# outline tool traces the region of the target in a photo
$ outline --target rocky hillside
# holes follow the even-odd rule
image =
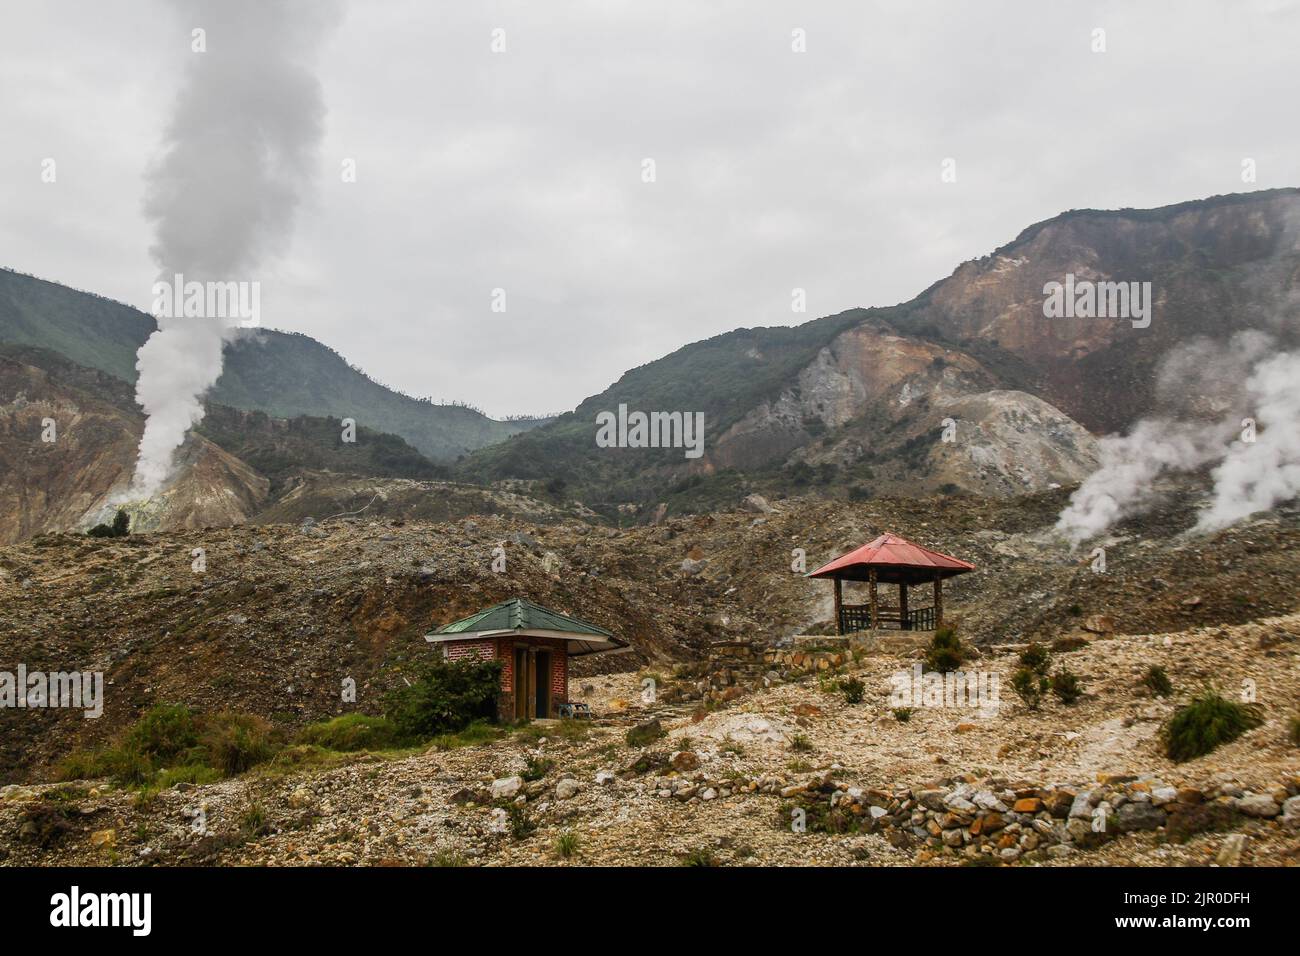
[[[563,480],[596,510],[612,511],[618,504],[708,508],[731,498],[737,473],[766,488],[855,489],[862,494],[957,488],[1001,495],[1075,482],[1096,463],[1091,434],[1121,428],[1152,408],[1155,366],[1172,347],[1200,335],[1221,340],[1246,327],[1267,330],[1289,342],[1300,336],[1300,190],[1286,189],[1214,198],[1151,210],[1072,211],[1033,226],[990,255],[963,265],[910,302],[888,309],[857,310],[787,329],[744,329],[692,345],[628,374],[551,425],[477,453],[462,467],[465,474]],[[687,461],[680,450],[597,449],[595,416],[624,402],[630,409],[703,411],[708,442],[702,459]],[[1044,286],[1071,274],[1081,281],[1150,282],[1154,303],[1150,326],[1136,329],[1130,319],[1044,318]],[[954,447],[938,447],[946,418],[957,424]]]
[[[119,506],[128,510],[135,532],[223,527],[250,521],[286,521],[343,514],[367,507],[367,514],[440,520],[481,513],[519,514],[541,522],[588,512],[576,505],[547,504],[509,489],[471,488],[443,482],[448,470],[424,457],[401,438],[357,426],[354,442],[343,442],[340,421],[317,417],[282,420],[209,403],[207,418],[176,453],[176,471],[157,496],[146,502],[125,500],[144,423],[129,385],[103,372],[81,366],[45,349],[0,345],[0,499],[0,542],[19,541],[40,533],[80,530],[111,519]]]
[[[893,675],[916,664],[914,653],[867,648],[829,674],[787,669],[709,709],[690,704],[691,682],[657,674],[665,693],[654,702],[641,699],[639,674],[590,677],[580,689],[596,719],[499,731],[410,752],[322,754],[298,747],[291,758],[212,785],[181,783],[143,800],[102,780],[0,788],[0,863],[12,865],[681,865],[804,866],[1009,865],[1282,866],[1300,861],[1300,754],[1287,729],[1300,679],[1300,615],[1233,627],[1202,627],[1158,635],[1107,635],[1061,648],[1053,657],[1082,680],[1083,696],[1069,704],[1053,700],[1033,709],[1010,695],[982,715],[960,707],[926,707],[898,720],[889,699]],[[1206,680],[1256,683],[1264,721],[1238,739],[1196,759],[1174,764],[1160,749],[1160,726]],[[1020,649],[1001,648],[982,655],[975,666],[1008,682]],[[1165,668],[1174,687],[1167,698],[1143,689],[1143,675],[1153,664]],[[836,682],[861,681],[862,700],[848,702]]]
[[[831,588],[791,571],[800,548],[808,569],[887,530],[974,562],[979,571],[953,579],[944,603],[969,642],[980,645],[1098,634],[1179,631],[1202,624],[1239,623],[1296,610],[1294,571],[1300,539],[1300,510],[1286,507],[1208,538],[1188,536],[1198,489],[1172,487],[1164,508],[1120,527],[1107,545],[1106,573],[1091,571],[1088,555],[1071,553],[1049,532],[1065,496],[1060,490],[1008,500],[955,497],[882,499],[846,506],[813,498],[787,501],[622,530],[595,526],[535,501],[531,506],[545,524],[509,514],[436,523],[376,517],[374,509],[326,521],[169,532],[114,540],[52,534],[0,550],[0,646],[30,667],[103,669],[110,700],[104,718],[88,721],[62,713],[0,712],[0,780],[38,775],[75,745],[108,738],[154,702],[179,700],[203,710],[232,709],[259,714],[290,728],[341,712],[338,689],[343,676],[357,680],[361,710],[373,710],[400,662],[428,651],[420,637],[433,627],[517,594],[607,627],[631,643],[635,654],[591,660],[619,668],[700,663],[715,641],[772,640],[830,629]],[[505,548],[506,571],[497,574],[491,565],[496,547]],[[205,569],[194,571],[192,552],[204,549]]]
[[[305,335],[256,330],[227,345],[224,372],[209,396],[214,403],[282,418],[305,416],[348,417],[376,431],[400,435],[427,457],[447,462],[466,452],[496,442],[537,425],[540,420],[495,421],[468,407],[436,405],[389,390],[347,363],[342,356]],[[156,327],[153,317],[108,299],[0,268],[0,343],[51,350],[82,366],[102,371],[125,383],[135,383],[135,353]]]

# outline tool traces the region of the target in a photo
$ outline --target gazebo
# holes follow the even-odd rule
[[[975,570],[974,564],[914,544],[892,533],[885,533],[869,543],[834,560],[805,576],[812,578],[831,578],[834,582],[834,604],[837,634],[870,629],[935,630],[943,625],[942,579]],[[864,605],[843,604],[842,581],[868,582],[868,603]],[[930,607],[909,608],[909,585],[933,584],[933,602]],[[897,607],[880,606],[878,595],[879,583],[898,584],[899,598]]]

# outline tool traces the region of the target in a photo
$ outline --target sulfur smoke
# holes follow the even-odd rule
[[[165,131],[163,157],[147,174],[145,211],[156,232],[150,252],[158,267],[160,282],[171,283],[178,273],[188,282],[260,282],[257,270],[286,246],[301,199],[313,180],[325,113],[321,88],[312,71],[313,58],[339,11],[333,3],[316,0],[188,0],[177,5],[184,30],[205,30],[206,52],[190,52],[183,85]],[[147,416],[130,495],[146,498],[156,492],[171,474],[173,456],[189,429],[203,417],[202,398],[221,375],[224,343],[238,333],[237,319],[212,317],[173,317],[158,316],[158,329],[138,351],[136,398]]]
[[[1167,473],[1192,471],[1212,464],[1213,489],[1208,507],[1199,515],[1197,531],[1212,531],[1300,495],[1300,352],[1282,351],[1273,335],[1260,331],[1241,332],[1225,343],[1200,338],[1173,350],[1161,363],[1156,384],[1157,411],[1123,435],[1108,436],[1099,443],[1100,466],[1074,493],[1055,526],[1074,546],[1106,530],[1117,521],[1144,510],[1151,504],[1156,479]],[[1253,435],[1244,420],[1254,420]]]

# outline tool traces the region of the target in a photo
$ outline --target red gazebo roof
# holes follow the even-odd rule
[[[868,580],[868,571],[875,568],[879,583],[914,583],[949,577],[975,570],[974,564],[914,544],[892,533],[885,533],[869,543],[836,559],[807,575],[813,578],[838,578],[846,580]]]

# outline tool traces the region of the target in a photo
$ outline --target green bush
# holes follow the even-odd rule
[[[844,695],[845,699],[848,704],[857,704],[861,703],[864,697],[865,689],[865,684],[859,679],[854,677],[850,677],[840,681],[840,688]]]
[[[1011,681],[1012,689],[1026,705],[1031,710],[1037,710],[1041,704],[1043,694],[1048,690],[1049,684],[1048,678],[1031,670],[1027,667],[1021,667],[1014,672]]]
[[[253,715],[230,712],[222,712],[206,720],[201,742],[206,753],[208,765],[227,775],[239,774],[269,759],[276,751],[271,724],[263,719]]]
[[[1300,717],[1292,717],[1289,722],[1288,727],[1288,736],[1291,743],[1295,746],[1300,747]]]
[[[299,734],[299,743],[313,745],[338,752],[370,751],[392,749],[400,745],[396,730],[392,722],[385,718],[354,713],[344,715],[305,727]]]
[[[965,658],[965,651],[956,632],[955,627],[947,626],[937,629],[925,654],[925,667],[926,671],[946,673],[959,670]]]
[[[1061,702],[1068,705],[1077,701],[1083,692],[1083,686],[1076,675],[1063,667],[1051,676],[1050,683],[1052,692]]]
[[[186,706],[164,704],[153,707],[146,711],[128,731],[123,742],[123,746],[137,751],[148,759],[161,765],[174,761],[198,745],[199,741],[199,728],[193,713]]]
[[[530,757],[527,762],[524,771],[520,774],[524,780],[530,782],[540,780],[554,767],[554,761],[546,758]]]
[[[130,518],[125,510],[119,509],[116,513],[111,525],[101,523],[94,526],[86,532],[87,536],[99,538],[122,537],[129,535]]]
[[[893,709],[892,714],[894,718],[897,722],[904,723],[909,722],[915,711],[915,708],[909,707],[899,707]]]
[[[59,765],[58,777],[65,780],[112,776],[120,785],[152,789],[167,788],[179,782],[205,783],[242,772],[272,757],[279,746],[268,722],[252,715],[227,712],[201,717],[182,705],[162,704],[150,708],[110,746],[100,750],[75,752]]]
[[[437,659],[425,662],[414,682],[385,696],[386,715],[399,737],[408,740],[427,740],[462,730],[476,720],[496,720],[500,689],[502,662],[498,660],[482,661],[448,661]]]
[[[1162,736],[1168,757],[1178,763],[1209,753],[1222,744],[1230,742],[1245,732],[1261,725],[1264,719],[1258,705],[1237,703],[1227,700],[1214,691],[1208,689],[1192,701],[1176,710],[1162,730]]]
[[[510,804],[507,808],[508,826],[512,839],[519,841],[524,840],[536,830],[537,826],[523,807],[517,804]]]
[[[801,733],[797,733],[792,736],[789,745],[789,749],[793,752],[810,752],[815,748],[806,734]]]
[[[1172,693],[1173,689],[1172,682],[1162,666],[1152,665],[1147,670],[1142,680],[1142,685],[1157,696],[1166,697]]]
[[[1050,666],[1050,650],[1037,642],[1032,642],[1026,650],[1022,652],[1019,658],[1019,664],[1037,674],[1046,674]]]

